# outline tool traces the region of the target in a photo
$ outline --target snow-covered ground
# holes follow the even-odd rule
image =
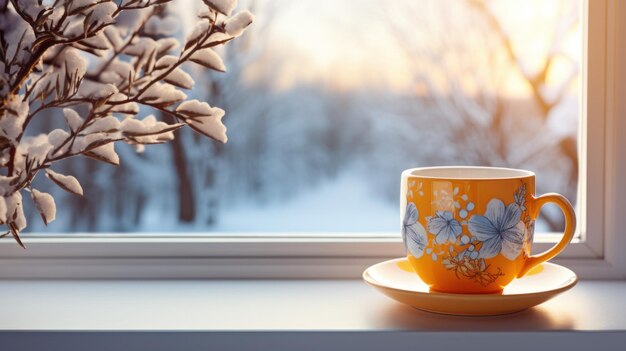
[[[348,172],[283,202],[266,204],[252,203],[223,209],[219,216],[219,222],[213,227],[189,226],[183,225],[163,216],[163,213],[155,211],[144,217],[138,231],[143,232],[171,232],[200,234],[209,232],[214,233],[234,233],[259,234],[276,233],[294,235],[345,233],[373,234],[380,233],[399,233],[399,213],[397,205],[385,201],[371,192],[371,186],[363,176],[359,176],[354,172]]]
[[[262,207],[258,206],[243,206],[224,211],[220,217],[220,221],[213,231],[222,232],[287,232],[291,233],[332,232],[399,232],[399,211],[397,205],[388,203],[374,195],[364,177],[358,177],[353,173],[347,173],[318,187],[282,203]]]

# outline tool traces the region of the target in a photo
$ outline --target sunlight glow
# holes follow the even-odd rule
[[[433,58],[436,64],[444,63],[451,74],[461,74],[483,64],[481,69],[502,70],[503,79],[495,88],[502,94],[519,97],[528,96],[529,89],[519,70],[507,61],[506,52],[502,43],[484,37],[485,30],[493,32],[467,3],[461,0],[442,2],[424,0],[384,2],[367,0],[333,1],[301,0],[287,3],[272,25],[270,45],[275,54],[284,58],[281,69],[278,73],[277,88],[285,89],[295,84],[316,82],[341,91],[366,87],[383,87],[395,91],[424,89],[416,81],[415,76],[430,74],[434,84],[441,85],[440,81],[446,79],[430,69],[428,61],[434,61],[430,56],[443,55],[440,60]],[[579,1],[566,2],[530,0],[487,1],[487,6],[497,19],[509,39],[524,74],[531,76],[537,73],[546,61],[547,55],[555,53],[559,56],[548,72],[550,84],[560,85],[568,81],[574,90],[577,82],[569,82],[573,67],[577,68],[581,53],[581,29],[578,21]],[[471,93],[481,80],[463,82],[463,88]],[[493,66],[488,63],[491,59],[501,61]]]

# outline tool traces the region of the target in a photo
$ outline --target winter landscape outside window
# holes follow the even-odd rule
[[[33,208],[28,214],[29,232],[47,234],[117,232],[140,233],[288,233],[399,233],[398,196],[401,169],[430,165],[471,165],[502,166],[529,169],[538,174],[538,192],[559,191],[576,204],[578,184],[578,130],[580,122],[580,65],[582,53],[579,0],[536,1],[407,0],[382,3],[370,0],[340,0],[331,2],[262,0],[240,2],[240,6],[253,9],[257,19],[254,26],[222,52],[228,72],[198,75],[193,95],[227,111],[224,121],[230,131],[226,146],[190,136],[195,132],[187,129],[176,132],[190,135],[136,154],[131,147],[117,147],[123,163],[117,167],[84,160],[69,160],[59,170],[75,175],[89,192],[83,200],[41,183],[66,210],[45,230]],[[546,208],[537,224],[537,231],[560,231],[563,224],[560,211]],[[191,30],[182,24],[193,22],[192,2],[179,1],[188,5],[175,7],[181,37]],[[54,116],[40,123],[63,123],[62,115]]]

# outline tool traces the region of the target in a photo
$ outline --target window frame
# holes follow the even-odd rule
[[[32,235],[23,238],[28,250],[22,250],[9,238],[0,239],[0,278],[358,278],[366,267],[374,263],[405,255],[398,234],[384,233],[378,236],[340,233],[316,236],[254,235],[237,235],[201,237],[182,234],[175,237],[151,236],[147,233],[140,236],[126,236],[118,234],[51,237]],[[579,229],[579,236],[553,261],[570,267],[583,278],[621,279],[626,277],[626,255],[620,253],[626,249],[626,238],[618,229],[626,225],[626,218],[621,217],[618,209],[626,207],[626,183],[617,181],[626,175],[626,122],[617,118],[621,114],[626,115],[626,102],[615,98],[620,91],[626,97],[626,62],[616,60],[617,51],[626,51],[625,47],[616,45],[616,40],[626,41],[626,26],[619,26],[619,13],[626,17],[626,6],[619,6],[616,0],[585,0],[582,5],[583,37],[582,84],[582,125],[580,135]],[[554,244],[555,236],[537,234],[532,251],[545,251]]]

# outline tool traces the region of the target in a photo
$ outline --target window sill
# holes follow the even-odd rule
[[[180,343],[191,345],[185,350],[206,349],[207,345],[222,345],[221,349],[255,350],[284,348],[295,349],[296,345],[319,345],[319,349],[357,349],[362,350],[430,344],[452,350],[461,341],[465,350],[484,348],[485,334],[489,335],[490,343],[512,350],[535,340],[568,347],[572,350],[608,345],[626,340],[626,305],[619,302],[626,293],[626,281],[581,281],[575,288],[533,309],[506,316],[471,318],[438,315],[417,311],[388,299],[358,280],[123,280],[32,280],[28,281],[2,280],[0,288],[5,298],[0,301],[0,341],[10,349],[55,349],[54,345],[63,346],[63,350],[83,349],[86,344],[99,345],[105,349],[169,350],[179,349]]]
[[[404,256],[404,251],[401,240],[397,235],[382,235],[376,236],[355,235],[351,236],[331,235],[327,236],[293,237],[266,236],[254,237],[132,237],[113,236],[81,237],[29,237],[24,239],[27,249],[23,250],[9,238],[0,239],[0,279],[238,279],[358,279],[367,267],[382,261]],[[624,279],[626,267],[616,266],[596,252],[586,243],[575,240],[552,262],[566,266],[575,271],[581,279]],[[545,251],[554,245],[555,236],[537,235],[533,249],[534,254]]]

